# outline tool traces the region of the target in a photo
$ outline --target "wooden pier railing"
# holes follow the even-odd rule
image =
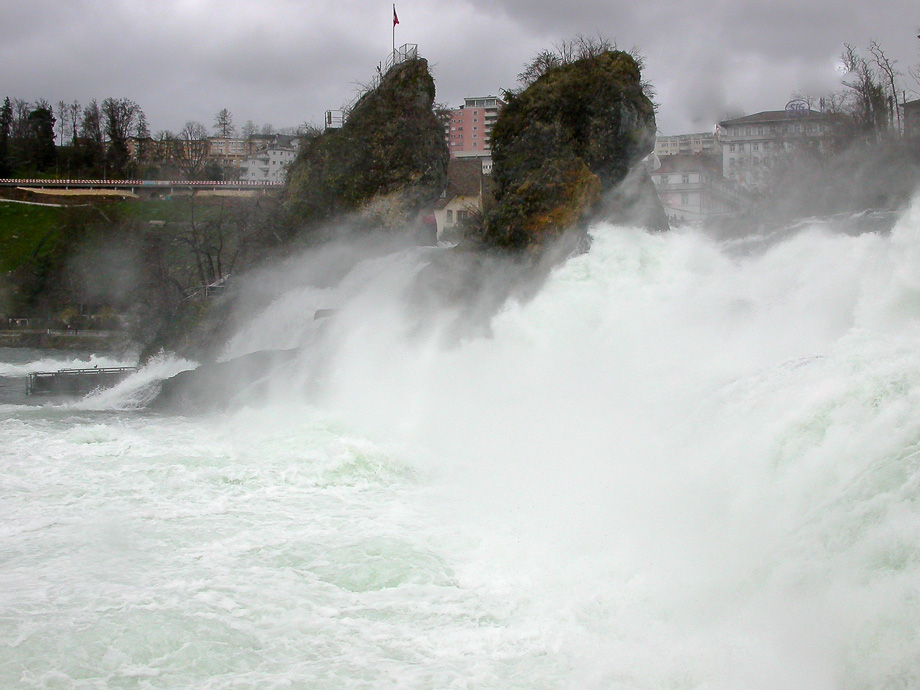
[[[98,388],[111,387],[131,374],[137,371],[137,367],[112,367],[108,368],[64,369],[52,372],[36,372],[29,374],[27,385],[27,395],[33,395],[48,394],[82,396]]]

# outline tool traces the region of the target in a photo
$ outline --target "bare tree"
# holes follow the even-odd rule
[[[563,64],[562,59],[557,53],[550,50],[542,50],[527,64],[522,72],[518,74],[518,80],[525,88],[534,82],[541,76],[550,70]]]
[[[102,104],[102,111],[104,130],[109,142],[107,156],[110,174],[119,178],[126,174],[129,164],[129,158],[128,139],[135,130],[139,116],[142,112],[140,106],[132,100],[125,98],[118,99],[112,98],[106,98]]]
[[[81,104],[76,100],[67,106],[67,111],[70,121],[70,125],[73,145],[76,147],[79,130],[79,126],[78,126],[81,110],[82,112]]]
[[[908,69],[909,73],[916,83],[920,86],[920,64],[912,67]],[[920,26],[915,29],[917,32],[917,38],[920,39]]]
[[[178,149],[178,165],[188,179],[194,179],[199,176],[203,168],[209,151],[208,132],[206,127],[198,121],[187,121],[178,136],[180,145]]]
[[[896,80],[900,73],[894,67],[897,61],[891,61],[886,55],[877,41],[872,40],[869,45],[869,51],[873,55],[874,61],[881,73],[882,80],[888,93],[889,105],[889,116],[892,120],[896,119],[897,127],[897,132],[901,133],[901,119],[900,110],[897,105],[897,91]]]
[[[60,126],[60,137],[59,146],[63,146],[64,144],[66,133],[66,128],[68,124],[68,119],[67,115],[68,111],[68,105],[62,100],[60,100],[57,105],[57,110]]]
[[[880,83],[877,75],[870,64],[852,45],[846,44],[841,59],[849,79],[843,81],[844,86],[851,90],[855,99],[852,115],[857,124],[865,131],[873,133],[876,138],[881,131],[885,129],[888,121],[888,106],[884,86]]]
[[[521,84],[521,88],[526,88],[546,73],[556,68],[584,59],[589,59],[618,49],[616,43],[600,34],[590,37],[579,34],[574,39],[566,40],[553,45],[553,50],[543,50],[532,59],[518,75],[518,80]],[[659,107],[655,101],[655,91],[652,84],[647,80],[640,80],[640,86],[643,93],[652,103],[656,111]],[[645,58],[636,46],[626,52],[634,59],[640,70],[645,68]]]
[[[179,158],[178,152],[180,147],[179,137],[170,130],[160,130],[156,132],[153,140],[157,158],[167,164],[176,164]]]
[[[85,153],[84,157],[86,165],[94,175],[105,175],[104,162],[104,144],[102,115],[97,102],[94,98],[84,109],[80,127],[81,139],[81,145]]]
[[[27,101],[20,99],[12,99],[13,116],[11,138],[14,139],[24,139],[28,134],[28,117],[29,113],[32,109],[32,105]]]

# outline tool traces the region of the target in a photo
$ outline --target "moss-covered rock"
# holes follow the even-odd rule
[[[667,229],[667,222],[653,189],[639,180],[632,191],[618,196],[615,190],[654,148],[656,127],[653,105],[643,91],[639,64],[627,53],[609,49],[599,54],[552,67],[520,93],[510,93],[492,132],[493,178],[495,185],[495,206],[485,218],[477,237],[487,246],[511,249],[539,249],[570,228],[584,224],[590,218],[602,217],[621,222],[640,222],[655,229]],[[637,199],[641,198],[644,217],[637,220],[635,215]]]
[[[289,171],[284,203],[295,224],[314,228],[346,215],[363,226],[397,230],[405,229],[423,209],[432,205],[444,188],[449,154],[444,140],[443,129],[432,109],[436,89],[424,58],[414,58],[395,65],[383,76],[378,86],[364,94],[349,113],[341,129],[330,129],[305,144]]]

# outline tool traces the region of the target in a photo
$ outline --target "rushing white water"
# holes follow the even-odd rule
[[[162,359],[120,388],[71,406],[5,406],[1,411],[0,688],[343,688],[884,689],[920,687],[920,207],[914,205],[888,233],[846,234],[823,222],[770,241],[724,242],[691,230],[652,235],[629,228],[596,227],[591,250],[556,269],[532,300],[508,302],[482,331],[457,340],[456,314],[419,316],[404,295],[433,250],[384,254],[356,263],[343,279],[314,284],[304,275],[330,257],[307,257],[276,284],[287,286],[271,306],[247,322],[227,347],[226,358],[265,348],[305,347],[301,357],[283,370],[268,403],[198,416],[155,414],[131,408],[147,400],[145,382],[192,365]],[[335,307],[334,318],[314,322],[314,310]]]

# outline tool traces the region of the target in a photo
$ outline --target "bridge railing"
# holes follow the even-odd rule
[[[9,178],[8,178],[0,178],[0,185],[7,186],[34,186],[38,185],[48,187],[72,186],[91,187],[173,187],[177,186],[200,187],[249,187],[253,188],[266,187],[279,187],[284,185],[284,181],[268,181],[248,180],[226,181],[145,180],[76,179]]]

